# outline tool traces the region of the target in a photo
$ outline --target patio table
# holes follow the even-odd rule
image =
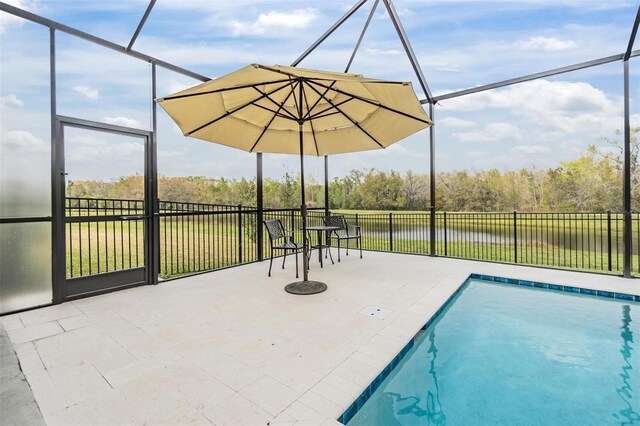
[[[329,252],[332,264],[334,263],[328,244],[323,244],[323,231],[325,234],[340,228],[336,226],[307,226],[306,228],[308,232],[312,231],[316,231],[317,239],[317,244],[310,247],[310,251],[316,248],[318,249],[319,261],[321,268],[323,267],[322,252],[323,247],[326,247]]]

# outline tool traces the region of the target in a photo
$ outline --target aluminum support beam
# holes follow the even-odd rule
[[[65,298],[65,281],[66,277],[65,252],[64,202],[64,156],[63,139],[56,118],[57,111],[56,92],[56,60],[55,29],[50,28],[50,114],[51,136],[51,176],[52,208],[52,303],[61,303]]]
[[[353,6],[350,10],[335,23],[299,57],[290,65],[294,67],[301,62],[334,32],[338,28],[349,18],[362,6],[369,0],[361,0]]]
[[[433,125],[429,128],[430,134],[430,219],[429,232],[430,245],[429,256],[436,256],[436,210],[436,196],[435,153],[435,126]],[[433,104],[429,104],[429,115],[431,119],[435,124],[434,117],[434,108]]]
[[[204,82],[209,81],[210,78],[148,55],[132,50],[127,51],[125,47],[101,38],[76,29],[10,5],[0,1],[0,11],[8,13],[39,24],[77,37],[86,40],[104,47],[150,63],[154,63],[158,66]]]
[[[624,69],[624,141],[623,186],[623,218],[624,222],[623,239],[624,250],[623,265],[623,273],[624,277],[631,277],[632,249],[631,188],[631,155],[630,132],[630,115],[629,92],[629,60],[623,61]]]
[[[329,180],[328,173],[329,175],[328,157],[326,154],[324,157],[324,195],[325,213],[325,217],[329,216],[330,203],[329,202]]]
[[[429,88],[419,63],[417,59],[406,34],[400,20],[399,16],[390,0],[382,0],[388,12],[390,18],[402,43],[406,53],[417,77],[428,102],[431,103],[433,98],[432,94]]]
[[[134,33],[130,42],[126,48],[126,51],[130,51],[132,47],[140,33],[149,15],[157,0],[151,0],[145,12]]]
[[[257,251],[258,261],[262,261],[264,258],[263,227],[264,214],[263,212],[264,208],[263,203],[263,172],[262,153],[256,153],[256,204],[257,210],[256,231]]]
[[[152,120],[152,133],[148,145],[149,154],[148,163],[149,167],[148,180],[148,192],[149,216],[148,220],[150,227],[149,251],[151,256],[148,262],[149,269],[148,284],[157,284],[160,270],[160,209],[158,195],[158,175],[157,122],[157,104],[155,101],[157,93],[156,64],[151,63],[151,78],[152,96],[151,100]]]
[[[357,52],[370,23],[374,15],[379,2],[379,0],[375,0],[369,15],[367,19],[359,37],[344,72],[347,73],[351,66]]]
[[[624,57],[624,61],[628,61],[631,56],[639,25],[640,25],[640,7],[639,5],[638,9],[632,30],[627,48]]]
[[[602,58],[554,69],[494,83],[449,93],[433,97],[434,104],[443,100],[455,98],[471,94],[494,89],[533,80],[596,66],[618,61],[624,60],[624,54],[619,54]],[[640,50],[631,51],[630,57],[635,57],[640,55]],[[426,104],[430,102],[428,99],[424,99],[419,102]]]

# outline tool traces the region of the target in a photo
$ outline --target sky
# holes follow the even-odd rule
[[[625,52],[639,0],[397,0],[393,1],[431,91],[438,95]],[[436,162],[437,171],[535,168],[549,168],[579,157],[592,143],[603,151],[612,150],[601,138],[612,138],[623,125],[622,62],[610,64],[445,101],[435,106]],[[175,64],[214,79],[252,63],[289,65],[352,6],[352,1],[321,1],[246,0],[224,1],[190,0],[158,0],[133,49]],[[0,12],[0,128],[3,181],[26,176],[46,176],[49,171],[49,33],[46,28]],[[150,65],[60,32],[56,35],[57,114],[148,130],[151,126]],[[202,176],[252,179],[255,175],[255,155],[184,137],[162,109],[158,108],[159,173],[168,176]],[[10,0],[11,4],[122,45],[127,45],[147,5],[147,0],[116,0],[93,2],[77,0]],[[143,172],[144,145],[141,139],[109,136],[101,133],[69,130],[65,135],[66,171],[71,179],[111,179]],[[381,1],[349,71],[371,77],[412,82],[419,99],[425,98]],[[341,177],[353,169],[429,172],[429,131],[423,131],[383,150],[333,156],[329,159],[331,177]],[[370,0],[299,66],[343,72],[374,1]],[[276,178],[299,170],[294,156],[264,154],[264,175]],[[158,96],[165,96],[200,82],[178,74],[158,68]],[[632,125],[640,125],[640,57],[631,60],[631,101]],[[305,165],[312,178],[322,181],[323,159],[307,157]]]

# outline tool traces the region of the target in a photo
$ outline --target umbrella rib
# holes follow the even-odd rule
[[[202,125],[195,129],[185,133],[186,136],[189,136],[194,133],[220,120],[237,112],[238,111],[243,109],[250,105],[255,105],[254,103],[259,100],[263,98],[267,95],[277,92],[288,86],[284,85],[264,95],[261,95],[260,97],[242,105],[232,110],[227,112],[221,116],[214,119]]]
[[[312,120],[308,120],[311,127],[311,134],[313,138],[315,147],[316,149],[316,155],[319,156],[319,149]],[[307,116],[308,116],[310,111],[307,96],[305,91],[302,92],[305,104],[307,107],[308,111]]]
[[[287,96],[279,106],[278,111],[272,117],[269,122],[264,128],[254,144],[253,145],[249,151],[249,152],[253,152],[253,151],[261,140],[264,135],[275,119],[280,110],[284,107],[285,102],[289,99],[293,92],[289,92]]]
[[[299,111],[298,105],[298,101],[296,95],[296,90],[297,90],[300,83],[300,79],[296,80],[290,78],[289,83],[290,88],[291,86],[291,92],[293,95],[294,106],[297,112],[298,111]],[[298,119],[296,116],[295,120],[297,121]]]
[[[197,96],[217,93],[234,90],[243,89],[254,87],[259,84],[251,83],[253,84],[249,84],[232,87],[222,88],[204,92],[189,94],[178,95],[172,96],[168,96],[160,99],[160,101],[165,101]],[[278,80],[267,82],[260,83],[259,85],[264,85],[282,83],[286,83],[290,80],[286,80]]]
[[[274,114],[274,118],[276,116],[280,117],[284,119],[291,120],[291,117],[278,112],[270,108],[254,103],[251,104],[256,107],[270,112]]]
[[[328,117],[333,115],[340,114],[342,113],[339,111],[334,111],[325,114],[321,114],[315,115],[308,120],[306,121],[310,121]]]
[[[311,116],[307,115],[307,119],[316,119],[321,118],[335,114],[340,113],[340,111],[336,111],[329,113],[326,112],[337,109],[333,106],[330,106],[318,112],[314,115]],[[351,98],[341,101],[335,104],[336,106],[340,106],[344,104],[353,100],[355,99],[352,96]]]
[[[426,124],[432,124],[431,120],[426,120],[412,115],[396,109],[389,107],[381,103],[372,101],[363,97],[345,92],[339,89],[332,88],[316,81],[308,80],[309,82],[331,90],[344,95],[351,96],[356,99],[379,107],[412,119],[418,121],[422,122]]]
[[[272,99],[270,96],[266,95],[265,98],[272,102],[274,105],[278,107],[278,112],[284,106],[284,102],[286,102],[286,99],[283,103],[279,103]],[[283,110],[286,112],[287,116],[281,114],[282,118],[287,118],[293,120],[297,120],[297,118],[286,109]],[[262,91],[255,87],[254,88],[258,93],[263,94],[264,94]],[[260,105],[254,104],[258,107]],[[290,95],[288,95],[287,98],[288,99]],[[266,109],[268,108],[264,107],[262,107]],[[269,110],[273,112],[275,111]]]
[[[304,118],[305,119],[309,118],[311,114],[311,112],[317,105],[323,97],[321,95],[316,101],[308,111]],[[334,80],[329,87],[331,87],[337,83],[338,82]],[[326,88],[324,93],[326,96],[326,94],[329,90],[330,89]],[[326,108],[329,109],[331,108]]]
[[[348,115],[335,106],[332,101],[320,94],[320,93],[317,89],[310,85],[309,86],[309,87],[324,98],[328,103],[332,105],[346,118],[353,124],[361,131],[365,134],[384,150],[385,146],[381,144],[381,143],[354,120]]]

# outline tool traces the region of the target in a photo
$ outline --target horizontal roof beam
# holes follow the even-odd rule
[[[148,62],[153,63],[161,67],[204,82],[209,81],[210,78],[148,55],[132,50],[128,50],[123,46],[117,44],[101,38],[54,21],[13,6],[0,1],[0,11],[2,11],[39,24],[77,37],[86,40],[104,47],[136,58]]]
[[[596,66],[618,61],[624,60],[625,53],[607,57],[558,68],[498,82],[463,90],[453,92],[433,97],[433,101],[436,102],[485,91],[542,78]],[[636,50],[631,52],[630,57],[640,56],[640,50]],[[419,101],[423,104],[429,103],[429,99],[423,99]]]

